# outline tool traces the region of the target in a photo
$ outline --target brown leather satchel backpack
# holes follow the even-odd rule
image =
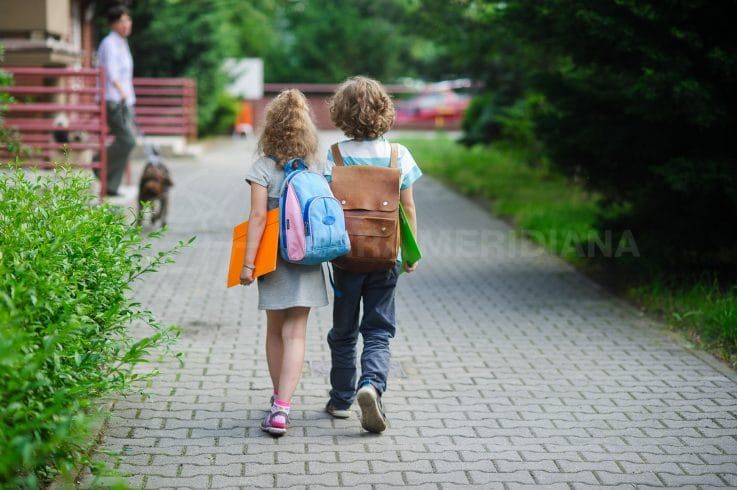
[[[357,165],[345,166],[337,144],[333,144],[331,148],[335,164],[332,170],[331,188],[335,197],[342,205],[345,217],[345,222],[351,245],[351,249],[348,254],[333,261],[335,266],[354,272],[368,272],[388,270],[395,265],[400,248],[399,213],[401,170],[397,167],[398,153],[398,145],[391,144],[390,168],[368,165]]]

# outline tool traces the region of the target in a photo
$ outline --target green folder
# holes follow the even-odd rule
[[[403,207],[400,202],[399,207],[400,220],[401,248],[402,260],[407,262],[410,266],[415,264],[422,258],[422,254]]]

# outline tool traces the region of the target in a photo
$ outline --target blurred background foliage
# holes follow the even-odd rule
[[[104,15],[109,6],[121,3],[129,5],[133,20],[133,34],[129,40],[135,63],[135,75],[140,77],[173,76],[192,76],[198,81],[199,130],[203,134],[212,134],[223,127],[217,115],[233,115],[229,108],[232,103],[223,96],[228,80],[221,70],[223,58],[258,57],[264,59],[265,82],[336,83],[353,74],[366,74],[386,82],[393,82],[406,77],[440,79],[458,71],[442,45],[418,32],[415,15],[424,8],[421,2],[406,0],[363,0],[326,2],[314,0],[157,0],[125,2],[102,0],[97,8],[102,36],[108,31]]]

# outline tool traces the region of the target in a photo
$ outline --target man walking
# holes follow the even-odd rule
[[[133,87],[133,60],[127,40],[132,28],[132,20],[126,7],[114,6],[108,12],[108,19],[111,31],[101,42],[98,51],[98,64],[106,69],[106,88],[107,124],[115,140],[107,147],[107,195],[116,196],[131,152],[136,144],[133,121],[135,98]]]

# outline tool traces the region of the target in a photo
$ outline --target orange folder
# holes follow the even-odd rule
[[[279,238],[279,208],[270,210],[267,214],[266,225],[256,255],[254,277],[259,277],[269,273],[276,269]],[[233,237],[228,275],[227,286],[229,288],[240,284],[240,274],[244,264],[248,233],[248,221],[236,225],[233,231]]]

